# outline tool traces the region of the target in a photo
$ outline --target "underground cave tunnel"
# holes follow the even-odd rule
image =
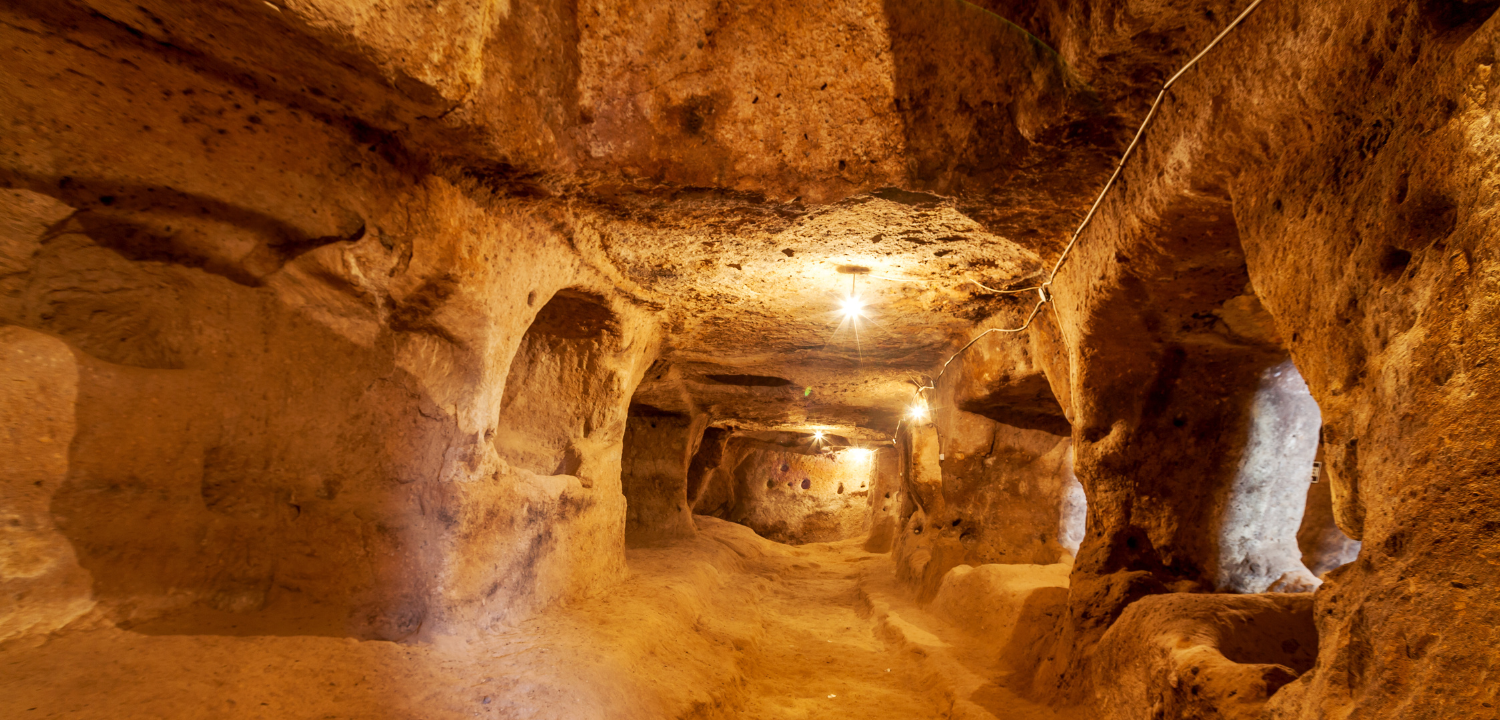
[[[581,718],[1259,720],[1500,718],[1500,380],[1499,87],[1495,1],[842,0],[827,4],[466,0],[10,0],[0,11],[0,718]]]

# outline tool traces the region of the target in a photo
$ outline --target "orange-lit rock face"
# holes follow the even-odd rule
[[[889,0],[799,4],[345,0],[16,0],[0,8],[0,590],[0,714],[314,717],[402,712],[440,717],[781,717],[886,717],[1046,715],[1128,718],[1486,717],[1494,712],[1500,397],[1497,325],[1495,2],[1264,2],[1171,88],[1107,198],[1091,205],[1160,87],[1250,3]],[[1058,266],[1073,227],[1093,207],[1092,223]],[[996,293],[1049,280],[1048,292]]]
[[[937,437],[936,444],[913,440],[908,451],[908,477],[936,476],[926,488],[913,487],[894,550],[901,570],[926,598],[935,594],[949,570],[958,565],[1005,564],[1049,565],[1071,559],[1082,536],[1085,509],[1075,495],[1077,481],[1072,474],[1069,442],[1064,438],[1041,431],[1019,429],[966,413],[939,411],[935,424],[919,426],[911,435]]]
[[[622,461],[622,487],[627,503],[626,539],[633,544],[651,544],[694,534],[692,512],[687,496],[689,466],[703,436],[706,418],[663,413],[637,404],[627,424]]]
[[[866,448],[831,448],[821,442],[805,439],[792,448],[746,438],[729,441],[714,481],[723,485],[706,489],[694,510],[747,525],[769,539],[792,544],[835,541],[865,536],[869,530],[872,514],[871,487],[891,485],[877,473],[885,465],[877,458],[892,452],[889,448],[878,450]]]
[[[68,465],[67,450],[76,430],[75,406],[78,387],[78,364],[64,342],[14,326],[0,328],[0,368],[0,409],[7,421],[3,438],[7,477],[0,499],[5,512],[3,539],[4,553],[0,557],[0,590],[11,600],[0,619],[0,642],[31,634],[43,634],[65,626],[93,607],[88,574],[79,565],[73,547],[59,531],[47,503],[66,477]]]

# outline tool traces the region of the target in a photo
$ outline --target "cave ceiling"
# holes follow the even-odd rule
[[[1073,12],[1047,4],[887,1],[816,7],[787,4],[744,13],[707,0],[652,5],[480,3],[491,22],[455,26],[408,3],[382,3],[375,14],[341,2],[93,2],[91,12],[180,54],[180,61],[345,127],[396,165],[445,176],[511,207],[551,219],[585,259],[613,278],[632,301],[660,312],[665,331],[660,358],[636,398],[663,411],[707,411],[715,422],[756,430],[832,429],[859,438],[889,437],[914,390],[986,320],[1010,318],[1030,308],[1030,296],[997,296],[980,288],[1019,287],[1045,274],[1099,190],[1164,76],[1217,21],[1201,8],[1179,12],[1161,5],[1108,4]],[[853,289],[866,307],[858,323],[844,322],[839,306]]]

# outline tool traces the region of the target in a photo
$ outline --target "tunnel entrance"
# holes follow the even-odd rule
[[[888,512],[889,502],[876,503],[870,494],[876,485],[892,491],[892,448],[861,447],[837,435],[770,431],[746,432],[728,428],[705,427],[707,416],[668,412],[639,403],[632,406],[624,453],[623,474],[628,507],[627,537],[636,545],[691,534],[693,514],[727,520],[748,527],[766,539],[793,545],[865,538],[876,516]]]

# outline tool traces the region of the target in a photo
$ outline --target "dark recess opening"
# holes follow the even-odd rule
[[[565,290],[558,292],[538,313],[528,332],[568,339],[595,339],[600,336],[617,332],[613,314],[601,298],[577,291]]]
[[[707,380],[717,384],[740,386],[761,387],[783,387],[792,385],[793,381],[783,378],[770,376],[725,374],[710,374],[703,377]]]

